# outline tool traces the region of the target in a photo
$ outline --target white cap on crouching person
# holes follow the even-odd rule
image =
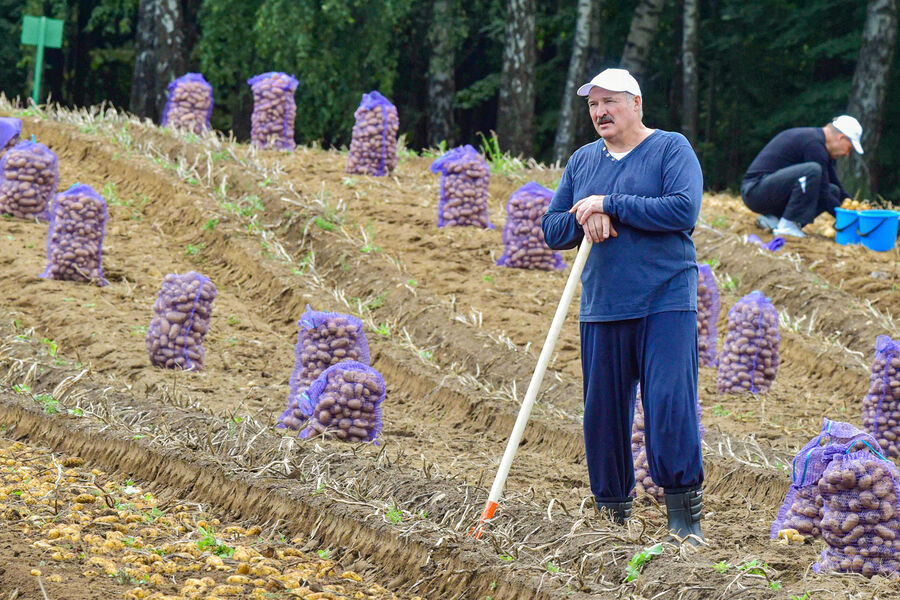
[[[593,87],[599,87],[614,92],[628,92],[635,96],[642,96],[638,82],[626,69],[616,68],[608,68],[597,75],[589,82],[578,88],[577,93],[580,96],[587,96]]]
[[[853,147],[859,154],[863,154],[863,149],[861,142],[862,128],[858,120],[851,116],[847,115],[842,115],[837,117],[832,121],[832,125],[841,133],[847,137],[851,142]]]

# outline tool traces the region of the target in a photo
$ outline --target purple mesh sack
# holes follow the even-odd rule
[[[489,222],[488,207],[490,170],[486,162],[474,147],[466,145],[451,150],[433,162],[430,169],[433,173],[441,173],[440,188],[440,200],[438,210],[438,227],[451,226],[474,226],[495,229],[494,225]]]
[[[295,149],[294,132],[294,125],[296,114],[295,91],[298,85],[298,80],[292,76],[279,72],[268,72],[253,77],[247,81],[253,92],[254,106],[251,118],[251,142],[259,148],[271,148],[281,150],[291,150]]]
[[[204,356],[203,339],[209,328],[213,302],[217,294],[216,286],[206,277],[193,271],[184,274],[167,274],[154,306],[154,316],[148,329],[146,343],[151,363],[156,366],[186,370],[199,370],[203,368]]]
[[[84,184],[75,184],[65,191],[57,195],[51,207],[47,244],[47,265],[40,277],[57,280],[90,281],[104,287],[108,282],[103,278],[102,263],[102,249],[108,213],[105,200],[89,186]]]
[[[826,452],[826,448],[832,445],[865,440],[880,452],[880,448],[874,438],[850,424],[827,419],[823,419],[820,433],[804,446],[793,459],[791,469],[791,484],[781,507],[770,529],[770,539],[777,539],[779,530],[794,529],[806,536],[820,536],[820,524],[824,511],[824,501],[819,490],[819,481],[835,454]]]
[[[21,119],[10,117],[0,117],[0,158],[8,150],[16,145],[19,141],[22,126]]]
[[[650,475],[649,464],[647,457],[645,441],[645,422],[640,390],[638,387],[635,404],[631,442],[635,480],[635,486],[631,493],[632,496],[638,497],[645,494],[653,498],[659,503],[663,503],[665,499],[664,489],[656,484]],[[698,397],[697,410],[700,440],[704,437],[705,429],[702,423],[702,409]]]
[[[286,410],[279,417],[277,427],[296,429],[300,429],[311,415],[311,406],[302,402],[303,394],[316,379],[328,368],[344,361],[354,361],[368,365],[370,361],[369,348],[361,320],[353,316],[338,313],[313,311],[307,304],[306,311],[298,323],[298,335],[295,347],[295,366],[290,378],[290,392]]]
[[[815,572],[830,571],[859,573],[867,577],[880,575],[894,579],[900,578],[900,526],[898,519],[900,491],[897,484],[900,474],[895,466],[864,439],[826,448],[826,454],[834,454],[819,483],[819,490],[824,500],[824,509],[821,524],[822,536],[827,545],[818,562],[812,566]]]
[[[500,266],[546,270],[565,269],[561,254],[550,249],[545,241],[540,221],[542,215],[546,212],[553,195],[552,191],[533,181],[522,186],[512,194],[507,204],[507,217],[503,228],[502,237],[504,245],[504,253],[496,264]]]
[[[346,169],[346,173],[366,175],[381,176],[394,170],[397,163],[397,135],[399,124],[397,108],[386,98],[376,90],[363,95],[361,103],[354,113],[355,120]]]
[[[213,108],[213,88],[200,73],[188,73],[171,82],[168,86],[168,98],[162,114],[161,125],[182,129],[198,134],[210,128],[210,119]]]
[[[59,176],[57,156],[44,145],[29,140],[18,144],[4,154],[0,166],[0,214],[7,214],[17,218],[47,220],[49,213],[49,205],[56,191]]]
[[[863,428],[874,436],[885,450],[888,457],[893,458],[900,457],[900,343],[885,335],[881,335],[876,338],[876,353],[871,369],[870,387],[862,403],[862,420]]]
[[[715,367],[717,363],[717,325],[720,309],[720,300],[718,288],[710,265],[705,263],[698,264],[699,272],[697,294],[699,355],[701,366]]]
[[[343,362],[330,366],[313,382],[304,394],[304,403],[310,407],[310,417],[304,430],[299,435],[300,439],[323,435],[333,435],[341,440],[352,442],[374,441],[382,428],[382,415],[381,404],[385,397],[385,385],[382,377],[374,368],[359,362]]]
[[[720,393],[762,393],[768,390],[775,378],[779,364],[779,349],[780,339],[777,311],[770,301],[760,291],[756,290],[741,298],[728,312],[728,331],[721,350],[717,376],[717,388]]]

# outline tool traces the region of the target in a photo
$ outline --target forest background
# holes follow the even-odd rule
[[[317,0],[0,0],[0,91],[23,102],[31,94],[35,47],[20,45],[22,15],[46,16],[65,20],[63,48],[46,50],[41,98],[72,107],[106,103],[158,121],[169,82],[188,71],[201,72],[214,87],[213,127],[248,140],[252,100],[247,79],[265,71],[284,71],[298,77],[296,142],[338,148],[349,144],[354,113],[362,94],[377,88],[397,105],[407,147],[416,150],[481,142],[495,131],[500,150],[548,163],[565,161],[573,149],[596,138],[583,100],[573,90],[604,67],[625,65],[638,76],[644,95],[646,125],[686,133],[699,156],[708,190],[736,189],[748,164],[772,135],[789,126],[822,126],[839,113],[851,113],[863,123],[866,154],[840,161],[845,187],[867,199],[879,196],[900,205],[900,77],[895,50],[899,0]]]

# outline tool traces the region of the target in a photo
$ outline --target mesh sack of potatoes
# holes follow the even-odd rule
[[[701,366],[712,367],[717,366],[717,324],[720,308],[720,302],[719,291],[710,265],[706,263],[700,263],[698,267],[699,271],[697,294],[698,328],[699,356]]]
[[[638,386],[634,413],[631,442],[632,453],[635,476],[635,486],[631,495],[637,497],[644,495],[650,496],[659,503],[663,503],[665,499],[664,489],[654,482],[650,473],[649,464],[647,457],[645,438],[645,420],[640,389]],[[705,429],[702,423],[702,408],[698,397],[697,406],[697,412],[700,440],[704,437]]]
[[[552,250],[546,245],[541,224],[541,217],[546,212],[554,192],[532,181],[521,187],[512,194],[507,204],[507,217],[503,228],[502,237],[504,245],[504,253],[496,264],[508,267],[545,270],[564,269],[565,264],[560,253]]]
[[[826,454],[834,454],[819,481],[819,489],[824,501],[824,510],[820,524],[822,537],[827,544],[818,562],[812,567],[815,572],[834,571],[845,573],[859,573],[867,577],[879,575],[895,579],[900,578],[900,524],[898,520],[898,471],[894,464],[883,457],[879,451],[864,440],[857,440],[846,444],[833,445],[826,448]]]
[[[213,108],[213,88],[200,73],[188,73],[171,82],[168,86],[168,97],[162,114],[161,125],[182,129],[198,134],[210,128],[210,118]]]
[[[768,390],[775,378],[779,364],[779,350],[780,338],[777,312],[773,304],[760,291],[756,290],[741,298],[728,312],[728,330],[720,352],[717,379],[717,388],[720,393],[762,393]]]
[[[874,436],[890,458],[900,457],[900,343],[885,335],[881,335],[876,338],[876,352],[871,368],[870,388],[862,403],[862,420],[863,428]]]
[[[75,184],[67,190],[56,195],[51,207],[47,243],[47,265],[41,276],[50,279],[76,281],[88,281],[103,286],[107,284],[102,272],[102,250],[108,213],[105,200],[89,186],[84,184]]]
[[[826,448],[835,444],[843,444],[864,439],[880,452],[880,448],[874,438],[848,423],[834,421],[824,418],[819,434],[807,443],[794,457],[791,467],[791,484],[770,530],[770,539],[777,539],[780,531],[787,529],[793,529],[803,536],[820,536],[820,522],[824,512],[824,501],[819,489],[819,482],[834,454],[826,452]]]
[[[397,134],[399,127],[398,113],[396,107],[377,90],[363,95],[361,103],[354,113],[355,120],[346,168],[346,173],[377,176],[382,176],[393,171],[397,163]]]
[[[487,163],[474,147],[466,145],[451,150],[434,161],[430,167],[432,173],[441,173],[440,188],[440,198],[438,210],[438,227],[451,226],[474,226],[495,229],[494,225],[489,222],[488,209],[490,171]]]
[[[381,405],[385,397],[385,385],[382,376],[373,368],[360,362],[350,361],[333,365],[324,371],[310,386],[304,394],[304,402],[310,406],[310,417],[299,437],[306,438],[322,435],[333,436],[341,440],[352,442],[374,441],[382,428],[382,412]]]
[[[268,72],[253,77],[246,82],[251,86],[254,104],[251,120],[251,141],[255,146],[266,149],[291,150],[295,149],[294,132],[294,125],[296,114],[296,105],[294,94],[298,85],[298,80],[292,76],[281,72]]]
[[[18,144],[21,132],[22,124],[20,119],[12,117],[0,117],[0,158],[8,150]]]
[[[183,274],[169,274],[165,277],[160,291],[153,308],[154,316],[147,331],[146,345],[151,363],[156,366],[185,370],[198,370],[203,368],[205,354],[203,346],[203,339],[209,328],[213,302],[217,294],[217,289],[210,279],[193,271]]]
[[[312,414],[312,408],[305,399],[303,395],[314,381],[328,368],[344,361],[352,361],[366,364],[370,363],[369,347],[361,320],[353,316],[334,312],[315,311],[307,304],[306,311],[298,323],[298,335],[295,347],[295,365],[290,378],[290,390],[287,407],[278,420],[278,427],[293,429],[301,429]]]
[[[6,152],[0,162],[0,212],[18,218],[47,220],[49,213],[49,205],[56,191],[59,175],[57,158],[54,152],[42,144],[32,141],[27,141],[18,144]]]

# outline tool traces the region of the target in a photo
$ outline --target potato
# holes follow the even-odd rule
[[[21,131],[21,119],[10,117],[0,117],[0,159],[5,152],[19,143]]]
[[[59,176],[57,156],[44,145],[29,140],[18,144],[4,154],[0,166],[0,214],[7,214],[17,218],[46,220],[49,215],[49,205],[56,191]]]
[[[862,405],[862,421],[864,429],[872,434],[884,448],[887,457],[895,459],[900,458],[900,368],[900,344],[884,334],[876,337],[876,350],[871,369],[870,387]]]
[[[294,94],[298,84],[297,79],[284,73],[270,72],[251,77],[247,82],[251,87],[254,100],[254,107],[251,117],[251,143],[260,148],[272,148],[282,150],[293,150],[295,146],[294,135],[294,123],[296,116],[296,105]]]
[[[719,366],[717,376],[717,388],[720,393],[761,393],[767,391],[775,377],[780,360],[779,355],[780,336],[778,329],[778,316],[773,304],[759,291],[754,291],[739,300],[730,310],[728,316],[728,330],[719,358]]]
[[[355,120],[346,169],[346,173],[379,176],[392,172],[397,163],[397,133],[400,126],[396,107],[376,90],[363,95],[361,103],[354,114]]]
[[[308,307],[298,323],[298,336],[295,348],[295,366],[290,377],[290,392],[286,409],[279,419],[278,426],[300,429],[312,414],[312,406],[304,396],[311,384],[331,366],[344,361],[355,361],[368,365],[370,360],[368,343],[360,319],[339,313],[317,312]],[[349,371],[345,376],[345,383],[348,387],[339,391],[345,395],[354,393],[352,382],[357,375]],[[293,427],[283,419],[291,414],[300,423]],[[361,408],[364,403],[364,395],[359,393],[359,407],[353,402],[354,408]],[[327,395],[319,403],[326,402],[329,406],[336,401]],[[373,382],[373,389],[380,390]],[[360,383],[365,378],[360,375]],[[348,408],[348,413],[354,409]]]
[[[548,208],[553,195],[552,191],[534,182],[530,182],[521,187],[512,194],[507,204],[507,217],[503,230],[504,255],[496,262],[497,266],[545,270],[564,269],[565,265],[560,254],[550,249],[546,244],[541,226],[541,218]]]
[[[900,566],[895,559],[900,524],[897,520],[896,493],[891,501],[881,500],[876,492],[883,493],[888,487],[892,489],[900,474],[894,465],[875,455],[881,450],[869,439],[873,452],[867,450],[846,453],[861,445],[855,440],[843,446],[837,446],[819,486],[824,498],[824,511],[821,523],[822,536],[827,545],[821,560],[813,568],[846,572],[856,572],[868,577],[878,574],[889,576]],[[839,482],[839,485],[828,484],[828,489],[822,487],[822,482]]]
[[[107,218],[107,206],[103,198],[88,185],[78,184],[57,195],[51,208],[47,247],[48,264],[41,276],[50,279],[77,281],[90,281],[102,286],[107,284],[102,271],[102,246]]]
[[[635,475],[635,487],[631,495],[638,497],[643,494],[651,496],[659,503],[663,503],[665,499],[664,490],[654,482],[650,473],[645,444],[645,422],[640,389],[638,389],[634,411],[631,448]],[[698,398],[697,406],[698,424],[702,414],[702,410]],[[699,435],[702,440],[704,433],[703,423],[699,423]]]
[[[314,381],[305,394],[310,406],[309,419],[299,437],[306,438],[321,435],[333,435],[341,440],[353,442],[374,441],[382,427],[380,406],[385,397],[385,388],[382,376],[368,365],[354,361],[345,361],[330,366]],[[374,397],[373,401],[364,401],[361,395],[365,392],[370,397]],[[293,414],[284,419],[286,428],[288,418],[294,418]],[[371,395],[373,388],[377,392]]]
[[[154,316],[147,331],[146,345],[151,363],[156,366],[185,370],[198,370],[203,368],[205,353],[202,343],[209,326],[212,310],[212,304],[217,294],[216,286],[206,277],[192,271],[185,274],[170,274],[166,276],[154,306]]]
[[[706,263],[701,263],[697,265],[699,272],[698,277],[697,300],[699,353],[701,366],[712,367],[717,366],[717,324],[720,307],[719,291],[710,265]]]
[[[451,226],[473,226],[494,229],[488,218],[488,187],[490,175],[488,165],[478,152],[470,145],[455,148],[433,162],[430,168],[433,173],[441,172],[440,199],[438,211],[438,227]]]
[[[182,129],[198,134],[210,128],[210,117],[213,106],[213,92],[212,87],[200,73],[188,73],[170,83],[168,87],[169,96],[162,115],[161,125]]]

